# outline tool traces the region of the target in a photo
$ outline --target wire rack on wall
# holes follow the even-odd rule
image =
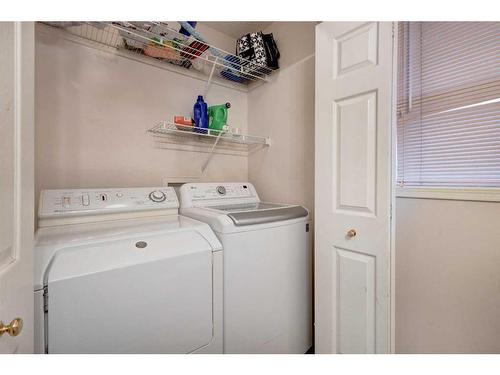
[[[147,131],[154,136],[164,136],[177,137],[181,143],[185,143],[185,139],[188,138],[194,139],[201,142],[207,142],[212,143],[216,141],[221,145],[224,144],[231,144],[239,146],[239,149],[251,149],[269,146],[271,143],[270,139],[266,137],[222,131],[210,129],[203,129],[192,126],[174,124],[164,121],[163,121]]]
[[[203,172],[211,160],[214,153],[245,156],[254,151],[270,146],[271,142],[270,138],[245,134],[235,133],[228,131],[222,131],[210,129],[203,129],[192,126],[174,124],[163,121],[147,131],[155,138],[158,147],[178,150],[204,152],[209,154],[201,169]]]
[[[273,70],[269,68],[227,52],[207,43],[185,35],[178,32],[173,29],[170,22],[44,22],[45,24],[62,29],[71,34],[97,43],[149,57],[168,64],[172,64],[187,69],[195,70],[209,76],[216,75],[226,80],[245,85],[253,81],[266,81]]]

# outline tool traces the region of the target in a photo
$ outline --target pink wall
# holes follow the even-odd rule
[[[426,199],[396,198],[396,352],[401,353],[500,353],[500,203]]]
[[[249,130],[257,134],[268,133],[272,140],[272,145],[268,150],[250,155],[249,162],[249,179],[256,187],[262,199],[286,203],[298,203],[304,205],[312,212],[314,205],[314,56],[302,62],[289,67],[278,73],[272,82],[257,88],[249,93],[249,108],[259,109],[249,111]]]
[[[201,181],[228,180],[247,180],[247,156],[216,155],[203,175],[199,171],[207,155],[203,153],[183,152],[156,148],[146,130],[160,121],[174,114],[189,114],[197,95],[203,92],[205,85],[204,81],[182,75],[78,44],[58,37],[52,32],[38,29],[36,43],[36,197],[41,189],[54,188],[65,188],[162,185],[162,177],[177,176],[199,176]],[[247,93],[213,84],[209,94],[209,103],[231,102],[230,123],[245,131],[247,119]]]
[[[314,206],[314,70],[315,22],[275,22],[264,31],[273,33],[282,56],[280,60],[280,70],[274,73],[270,82],[260,86],[248,93],[248,123],[249,131],[258,134],[268,134],[272,140],[272,146],[267,150],[249,156],[249,179],[256,187],[263,200],[302,204],[310,210],[311,214]]]

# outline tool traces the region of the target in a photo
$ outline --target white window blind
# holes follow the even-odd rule
[[[397,178],[399,186],[447,186],[500,187],[500,22],[399,22],[397,128]]]

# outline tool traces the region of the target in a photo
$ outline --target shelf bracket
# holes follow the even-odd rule
[[[201,172],[203,173],[207,167],[213,156],[214,152],[215,149],[218,143],[223,132],[220,132],[218,135],[211,148],[209,155],[204,163],[201,168]],[[206,100],[210,86],[215,69],[218,58],[219,57],[216,57],[213,63],[211,71],[208,79],[207,82],[204,93],[204,97]],[[211,130],[207,129],[207,133]]]
[[[210,162],[213,157],[214,151],[220,139],[220,138],[224,133],[222,130],[218,135],[213,144],[209,153],[209,155],[205,161],[201,168],[202,173],[204,172]],[[207,131],[211,131],[209,130],[207,129]]]
[[[204,97],[206,100],[210,86],[217,63],[218,57],[216,57],[212,65],[212,67],[206,86],[205,85]]]

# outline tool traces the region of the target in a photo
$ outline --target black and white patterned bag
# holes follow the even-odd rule
[[[267,63],[265,46],[263,36],[261,31],[256,33],[250,33],[243,36],[237,40],[236,49],[237,55],[242,58],[242,68],[241,68],[243,72],[248,72],[253,70],[257,70],[261,67],[267,67]],[[246,63],[245,60],[251,61]]]

